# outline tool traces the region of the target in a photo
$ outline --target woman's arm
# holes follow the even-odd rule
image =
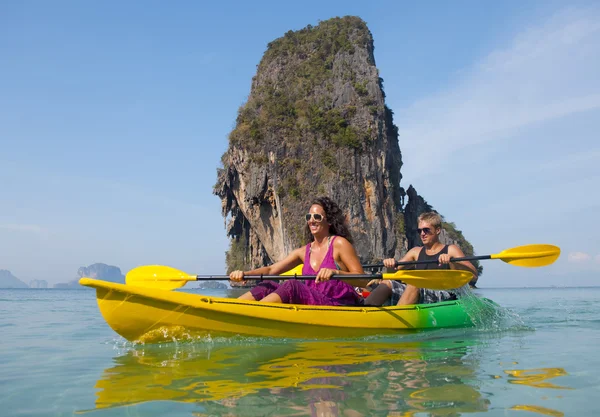
[[[289,270],[302,263],[303,263],[304,252],[304,248],[298,248],[290,253],[288,256],[280,261],[276,262],[271,265],[262,267],[247,271],[236,270],[230,273],[230,279],[233,281],[242,281],[244,276],[255,275],[278,275]]]
[[[354,246],[346,239],[342,237],[337,237],[334,241],[334,257],[340,266],[341,269],[333,270],[332,274],[329,273],[330,270],[321,270],[317,276],[319,281],[325,280],[331,278],[331,275],[335,275],[341,279],[345,274],[364,274],[364,271],[355,250]],[[368,281],[367,279],[350,279],[344,281],[355,287],[365,287]],[[323,271],[323,276],[319,277],[320,272]],[[336,279],[335,276],[332,278]]]

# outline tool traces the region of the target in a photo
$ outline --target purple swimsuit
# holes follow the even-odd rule
[[[269,294],[273,292],[277,293],[284,303],[294,304],[315,305],[326,305],[330,306],[343,305],[358,305],[360,301],[360,297],[351,285],[343,281],[333,279],[323,282],[317,283],[313,280],[298,281],[300,280],[291,279],[280,285],[273,281],[266,281],[259,284],[251,290],[251,293],[256,300],[260,300]],[[333,255],[333,244],[336,237],[331,238],[328,250],[319,268],[337,269]],[[304,275],[317,275],[317,271],[313,269],[310,263],[310,257],[311,253],[310,244],[306,246],[305,260],[302,273]]]

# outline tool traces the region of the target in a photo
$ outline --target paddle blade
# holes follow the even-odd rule
[[[149,288],[153,288],[165,290],[171,290],[183,287],[187,282],[196,280],[196,276],[191,276],[183,272],[171,267],[158,265],[147,265],[138,267],[131,270],[127,273],[125,281],[127,285]]]
[[[300,264],[292,269],[285,272],[280,275],[287,276],[302,275],[303,265],[304,264]]]
[[[516,266],[527,267],[539,267],[549,265],[555,262],[560,255],[560,248],[556,246],[547,244],[534,244],[532,245],[526,245],[504,250],[498,254],[491,255],[491,259],[500,259],[505,262]]]
[[[459,288],[468,283],[473,277],[473,273],[462,270],[441,270],[434,269],[430,270],[400,270],[392,274],[383,274],[383,279],[399,280],[419,288],[425,288],[439,290],[445,290]]]

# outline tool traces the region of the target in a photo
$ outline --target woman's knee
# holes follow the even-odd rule
[[[278,288],[278,284],[272,281],[265,281],[258,284],[248,292],[255,301],[263,300],[262,299],[270,294]]]
[[[285,281],[282,285],[281,283],[280,287],[287,290],[292,290],[296,289],[300,286],[304,284],[303,283],[297,280],[293,279]]]
[[[253,293],[249,291],[245,293],[238,297],[238,299],[252,301],[257,301],[257,300],[253,294],[251,294]]]
[[[277,294],[283,303],[303,303],[299,301],[302,290],[303,283],[294,279],[283,282],[279,287],[274,293]]]

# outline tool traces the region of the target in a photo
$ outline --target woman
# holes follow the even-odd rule
[[[314,200],[309,211],[305,216],[306,222],[305,232],[308,244],[293,251],[284,259],[271,265],[248,271],[233,271],[230,275],[231,281],[242,281],[245,275],[278,275],[303,263],[302,275],[316,275],[316,280],[301,281],[292,279],[281,284],[271,281],[262,282],[248,292],[239,297],[240,299],[275,303],[280,303],[335,306],[340,305],[359,305],[363,299],[355,292],[354,285],[366,285],[366,280],[354,280],[342,281],[331,277],[349,274],[364,274],[363,270],[352,243],[352,239],[343,214],[337,204],[327,197],[321,197]]]

